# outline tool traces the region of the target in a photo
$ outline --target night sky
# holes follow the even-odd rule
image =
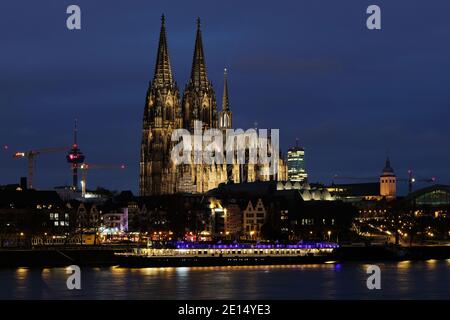
[[[26,159],[12,160],[12,153],[19,150],[71,145],[74,118],[79,120],[79,143],[88,163],[105,164],[127,163],[127,170],[92,170],[88,176],[88,188],[100,186],[116,190],[138,190],[138,172],[142,119],[146,91],[153,74],[161,14],[165,13],[170,56],[175,77],[182,92],[190,74],[197,16],[201,16],[204,46],[209,77],[215,88],[219,107],[221,102],[223,68],[228,67],[230,100],[235,127],[247,129],[257,122],[259,128],[280,128],[281,146],[284,151],[298,139],[306,150],[306,163],[311,182],[331,182],[335,174],[357,177],[378,177],[388,153],[398,177],[406,177],[408,168],[412,168],[418,177],[436,176],[439,183],[450,184],[450,4],[449,0],[368,1],[364,0],[276,1],[158,1],[43,0],[39,1],[3,0],[0,5],[0,145],[9,145],[0,151],[0,184],[15,183],[28,172]],[[35,184],[39,189],[71,183],[71,177],[64,153],[42,154],[36,162]],[[82,9],[82,31],[69,31],[66,27],[66,7],[77,3]],[[377,3],[382,9],[382,31],[371,31],[366,28],[366,7]]]

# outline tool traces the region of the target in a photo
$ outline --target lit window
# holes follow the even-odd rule
[[[56,220],[54,223],[55,226],[58,226],[59,224],[58,220],[57,222]]]

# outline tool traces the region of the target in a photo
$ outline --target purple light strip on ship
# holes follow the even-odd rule
[[[250,244],[236,244],[232,245],[216,244],[209,244],[189,243],[179,242],[176,247],[179,249],[309,249],[338,248],[339,244],[326,242],[327,243],[317,242],[308,243],[300,244],[290,244],[284,245],[278,244],[274,245],[264,244],[258,244],[254,245]]]

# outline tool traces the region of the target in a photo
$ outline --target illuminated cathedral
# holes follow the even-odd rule
[[[175,165],[171,160],[171,151],[175,143],[171,141],[172,132],[176,129],[183,128],[192,132],[194,128],[194,121],[201,121],[204,129],[219,129],[223,131],[232,128],[232,114],[230,107],[228,92],[227,73],[225,68],[221,111],[218,113],[215,92],[211,82],[208,78],[201,31],[200,19],[197,19],[197,27],[193,59],[190,77],[182,95],[174,78],[169,56],[165,23],[165,19],[162,15],[161,22],[161,27],[154,75],[147,92],[143,118],[140,166],[140,196],[180,193],[203,193],[216,187],[221,183],[234,183],[275,180],[287,180],[287,173],[285,162],[280,158],[278,162],[278,170],[276,174],[266,174],[267,170],[256,165],[250,164],[187,164]]]

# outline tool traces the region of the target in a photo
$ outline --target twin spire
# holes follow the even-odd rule
[[[156,85],[163,87],[173,85],[173,75],[169,56],[165,23],[165,16],[161,15],[161,27],[154,78],[153,81]],[[207,75],[206,64],[202,41],[201,26],[200,18],[197,18],[197,28],[194,52],[190,80],[195,88],[202,90],[205,90],[209,85],[209,81]],[[229,110],[228,90],[227,79],[227,71],[225,68],[224,75],[224,88],[222,104],[223,110]]]
[[[192,65],[191,76],[191,80],[196,88],[204,89],[208,87],[208,81],[206,68],[206,64],[204,54],[202,39],[200,18],[197,18],[197,31],[196,36],[194,53]]]
[[[173,82],[173,76],[170,61],[167,42],[165,24],[165,17],[166,16],[162,15],[161,20],[161,28],[159,41],[155,71],[153,82],[159,86],[163,87],[168,85],[170,86]]]

